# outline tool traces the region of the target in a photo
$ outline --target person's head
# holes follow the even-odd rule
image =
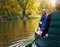
[[[60,0],[56,0],[56,9],[59,10],[60,10]]]
[[[43,16],[46,15],[47,11],[48,10],[44,9],[43,8],[42,13]]]

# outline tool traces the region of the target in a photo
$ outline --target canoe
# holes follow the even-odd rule
[[[35,44],[39,47],[60,47],[60,43],[58,43],[54,41],[42,38],[43,37],[39,37],[35,42]],[[33,37],[37,38],[39,36],[36,29],[35,30],[35,36]]]

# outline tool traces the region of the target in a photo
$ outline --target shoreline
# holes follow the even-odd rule
[[[8,46],[8,47],[12,47],[17,46],[17,47],[21,46],[19,47],[24,47],[30,43],[34,40],[34,35],[30,36],[25,39],[20,40],[13,44]],[[32,47],[35,47],[35,44],[33,44]]]

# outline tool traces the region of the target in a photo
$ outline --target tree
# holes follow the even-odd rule
[[[15,15],[12,14],[22,14],[19,16],[23,15],[23,17],[29,14],[30,15],[36,15],[40,13],[41,13],[42,9],[44,9],[44,8],[49,10],[50,13],[53,9],[53,7],[48,4],[46,0],[41,0],[41,2],[39,2],[36,0],[0,0],[0,16],[1,14],[5,16],[10,16],[14,17]],[[51,7],[51,8],[50,9],[50,7]]]
[[[41,0],[40,5],[40,7],[38,8],[40,12],[40,14],[43,9],[47,9],[48,10],[48,14],[49,13],[55,9],[50,3],[49,5],[49,0]]]
[[[34,6],[31,4],[34,4],[34,0],[17,0],[19,5],[21,6],[22,10],[23,16],[26,15],[26,10],[30,8],[30,9]]]
[[[18,13],[21,12],[20,5],[19,7],[16,1],[17,0],[9,0],[11,1],[7,0],[0,0],[0,15],[3,15],[1,16],[7,18],[5,17],[9,18],[12,17],[16,17],[15,13],[16,14],[20,14]]]

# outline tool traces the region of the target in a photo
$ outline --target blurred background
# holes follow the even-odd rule
[[[21,40],[33,35],[35,31],[34,31],[36,27],[36,25],[37,27],[40,20],[41,14],[43,9],[47,9],[48,11],[47,12],[48,14],[55,10],[55,0],[0,0],[0,47],[5,47],[13,43],[14,42]]]

